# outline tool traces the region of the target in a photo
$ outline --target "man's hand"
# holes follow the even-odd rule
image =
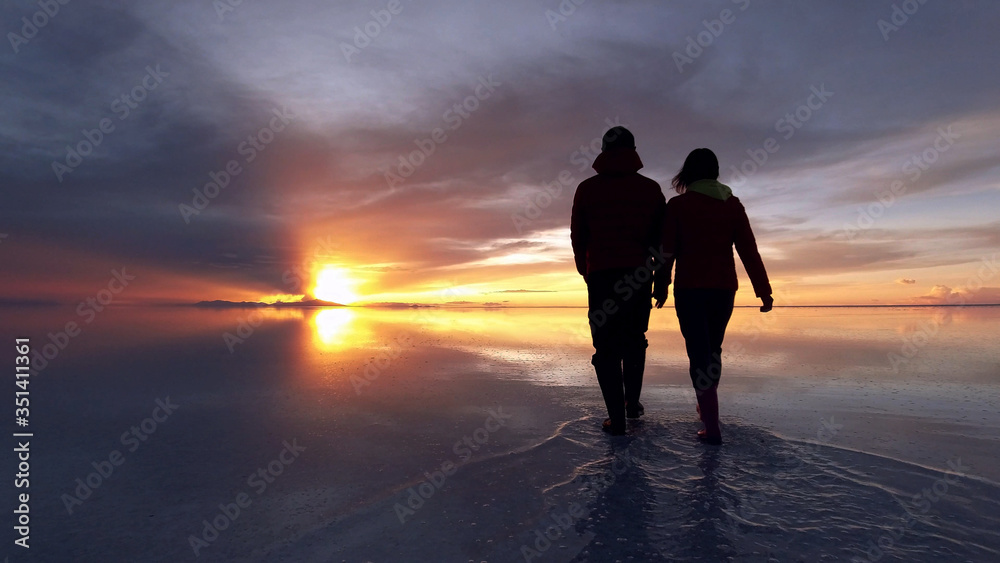
[[[772,310],[774,300],[770,294],[761,298],[763,304],[760,308],[760,311],[764,313],[768,312]]]
[[[660,285],[654,283],[654,286],[652,296],[655,300],[655,306],[657,309],[661,309],[667,298],[668,290],[668,285]]]

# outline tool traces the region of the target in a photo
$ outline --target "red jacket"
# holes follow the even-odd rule
[[[649,248],[657,246],[665,205],[665,198],[657,182],[637,173],[643,165],[635,149],[613,149],[602,152],[592,166],[598,174],[582,181],[575,193],[571,222],[571,239],[577,271],[582,275],[610,268],[643,266],[650,255]]]
[[[771,295],[772,291],[745,209],[736,196],[730,197],[725,201],[691,191],[672,198],[667,202],[665,218],[663,222],[662,252],[676,260],[675,288],[716,288],[736,290],[738,286],[733,250],[734,245],[749,276],[757,298]],[[657,273],[657,282],[670,283],[671,259]]]

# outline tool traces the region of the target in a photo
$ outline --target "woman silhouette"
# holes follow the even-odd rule
[[[728,322],[732,314],[738,282],[732,249],[734,245],[751,280],[756,296],[762,299],[761,313],[770,311],[773,304],[772,292],[745,209],[729,187],[718,182],[719,166],[716,155],[708,148],[699,148],[689,154],[681,169],[671,182],[678,194],[667,202],[662,239],[662,254],[668,258],[665,267],[658,268],[654,294],[657,308],[661,308],[666,299],[673,261],[676,265],[674,300],[676,312],[690,362],[690,376],[697,396],[698,410],[705,427],[697,436],[709,444],[722,444],[717,392],[721,371],[722,344]]]

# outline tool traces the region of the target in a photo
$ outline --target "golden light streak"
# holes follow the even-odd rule
[[[349,343],[350,325],[355,315],[353,310],[341,308],[325,309],[315,314],[312,319],[316,343],[323,349],[327,351],[345,347]]]

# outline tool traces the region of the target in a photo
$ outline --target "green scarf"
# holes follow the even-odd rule
[[[691,185],[687,186],[687,190],[703,194],[719,200],[725,201],[732,196],[732,192],[731,188],[721,183],[717,180],[703,179],[692,183]]]

